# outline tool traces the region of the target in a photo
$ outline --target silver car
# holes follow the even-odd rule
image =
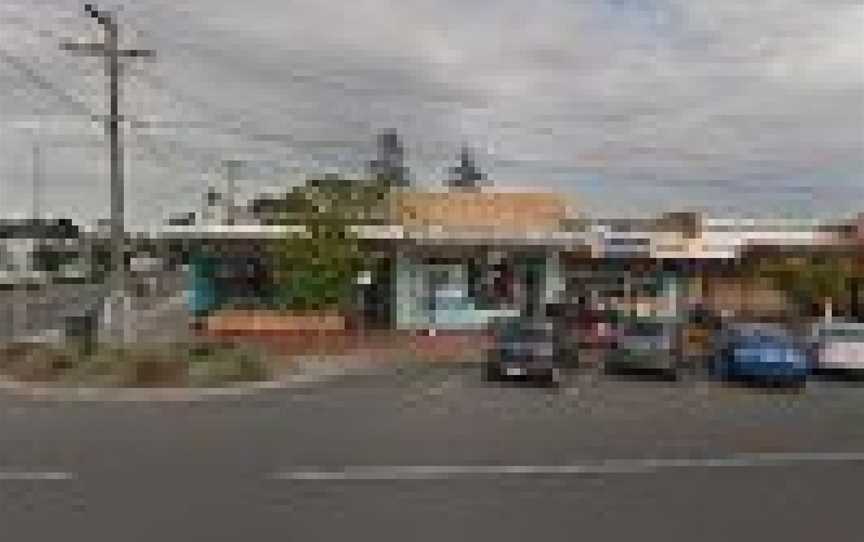
[[[864,323],[848,322],[836,322],[819,325],[815,327],[813,335],[813,345],[815,352],[818,371],[835,373],[864,374]]]
[[[678,337],[681,327],[676,322],[664,320],[638,320],[620,327],[615,336],[612,347],[608,352],[604,361],[606,371],[610,373],[627,372],[645,372],[659,373],[676,380],[681,374],[682,365],[678,352]]]

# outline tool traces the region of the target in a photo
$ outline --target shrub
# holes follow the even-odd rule
[[[259,350],[248,347],[224,346],[194,347],[189,352],[186,373],[190,384],[196,386],[214,385],[226,382],[245,382],[263,380],[270,376],[264,353]]]

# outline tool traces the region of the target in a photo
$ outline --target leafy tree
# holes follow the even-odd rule
[[[770,278],[777,287],[786,292],[803,307],[817,307],[823,311],[826,300],[836,303],[842,303],[849,295],[849,290],[852,280],[861,275],[860,271],[855,268],[854,262],[847,258],[827,256],[811,256],[809,257],[781,257],[763,261],[753,269],[760,276]]]
[[[373,224],[386,221],[388,207],[387,190],[376,181],[353,181],[331,176],[320,179],[311,179],[288,195],[282,223],[304,224],[307,235],[302,237],[291,236],[278,242],[273,252],[276,284],[280,306],[300,310],[347,309],[353,300],[354,280],[361,270],[369,268],[372,258],[362,242],[351,230],[352,225]]]

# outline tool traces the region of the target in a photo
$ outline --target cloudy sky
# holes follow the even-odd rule
[[[501,189],[528,188],[566,192],[592,215],[646,214],[665,210],[702,209],[718,215],[822,216],[864,211],[864,3],[860,0],[556,0],[529,2],[510,0],[355,0],[348,2],[309,0],[113,0],[99,6],[118,9],[125,45],[156,49],[157,58],[126,63],[124,107],[129,118],[127,195],[130,223],[143,225],[173,212],[198,208],[207,185],[224,186],[218,164],[225,159],[247,160],[238,189],[246,195],[296,183],[306,175],[323,172],[360,174],[374,153],[375,133],[393,127],[402,133],[416,183],[439,186],[463,142],[472,146],[489,177]],[[0,4],[0,215],[27,214],[32,208],[32,142],[43,148],[41,206],[46,213],[88,221],[107,214],[108,198],[102,127],[88,117],[106,111],[101,61],[73,56],[58,49],[60,40],[100,40],[97,25],[83,16],[82,3],[71,0],[3,0]]]

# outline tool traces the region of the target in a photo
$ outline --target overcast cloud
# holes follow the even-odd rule
[[[438,185],[464,141],[473,146],[492,181],[502,188],[528,187],[571,193],[590,215],[639,214],[687,208],[704,208],[716,214],[809,215],[844,214],[864,209],[864,2],[848,0],[717,0],[427,1],[138,0],[104,3],[104,8],[122,5],[119,17],[129,45],[157,49],[156,60],[129,62],[125,84],[127,112],[137,120],[157,123],[129,128],[128,197],[131,223],[145,224],[175,211],[198,208],[206,183],[220,184],[215,169],[223,158],[249,158],[241,188],[248,196],[269,186],[293,184],[306,175],[330,170],[359,175],[373,154],[375,132],[393,126],[403,134],[417,183]],[[35,136],[46,148],[44,209],[85,221],[107,214],[108,198],[100,126],[85,117],[105,110],[100,61],[71,56],[57,49],[60,39],[101,39],[93,22],[82,16],[81,2],[61,0],[4,0],[0,16],[0,213],[25,212],[30,208],[30,142]]]

